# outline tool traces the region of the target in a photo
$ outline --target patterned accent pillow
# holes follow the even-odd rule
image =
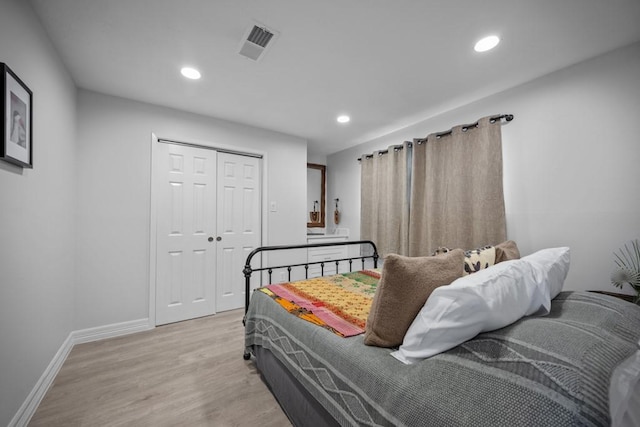
[[[492,246],[486,246],[484,247],[465,251],[464,268],[463,277],[494,265],[496,260],[496,249]]]
[[[447,253],[451,251],[452,249],[445,247],[438,247],[432,254],[432,256],[435,256],[441,254]]]

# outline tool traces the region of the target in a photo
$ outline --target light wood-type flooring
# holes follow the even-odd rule
[[[211,316],[158,327],[153,330],[76,346],[72,350],[28,426],[280,426],[292,426],[261,378],[253,362],[243,360],[244,331],[241,320],[244,310],[235,310]]]

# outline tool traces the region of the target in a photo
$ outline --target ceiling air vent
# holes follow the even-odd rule
[[[276,33],[268,30],[264,27],[254,25],[247,31],[248,35],[243,38],[239,53],[244,56],[255,61],[257,61],[263,54]]]

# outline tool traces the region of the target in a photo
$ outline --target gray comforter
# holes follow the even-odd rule
[[[524,318],[506,328],[483,334],[451,350],[413,365],[405,365],[390,356],[390,349],[364,346],[362,336],[342,338],[291,315],[263,293],[254,291],[246,321],[246,347],[261,346],[271,351],[315,398],[341,425],[450,426],[605,426],[610,424],[608,394],[610,377],[615,367],[636,350],[640,336],[640,307],[608,296],[585,292],[564,292],[552,301],[552,311],[548,316]]]

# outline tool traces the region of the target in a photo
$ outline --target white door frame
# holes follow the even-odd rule
[[[267,153],[261,150],[215,143],[208,141],[190,139],[179,137],[157,137],[152,131],[151,136],[151,177],[149,245],[149,325],[151,329],[156,327],[156,274],[157,254],[156,250],[157,244],[157,216],[156,207],[159,196],[159,189],[157,183],[158,163],[157,146],[159,140],[170,141],[179,144],[187,144],[206,149],[214,149],[253,156],[260,156],[262,160],[261,204],[262,208],[260,223],[261,229],[261,246],[268,245],[268,232],[266,219],[268,214],[267,179]]]

